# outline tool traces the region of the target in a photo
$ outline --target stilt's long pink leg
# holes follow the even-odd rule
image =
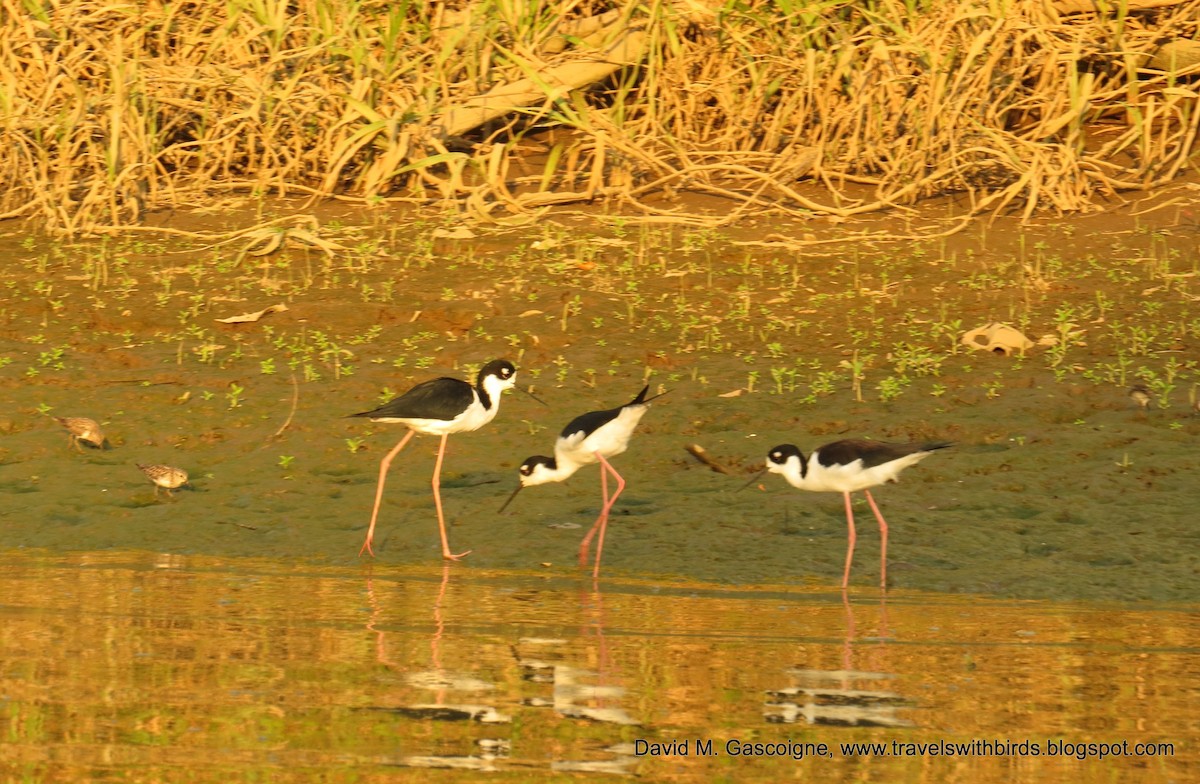
[[[598,451],[596,454],[602,466],[602,470],[607,469],[617,481],[617,487],[602,510],[600,518],[598,522],[599,530],[597,541],[597,552],[593,574],[593,579],[598,579],[599,570],[608,518],[611,509],[624,489],[626,484],[624,479]]]
[[[866,496],[874,513],[878,520],[881,534],[881,577],[880,588],[886,588],[887,543],[888,541],[888,526],[871,494],[868,490],[863,490]]]
[[[448,543],[448,538],[440,498],[440,473],[448,435],[443,433],[436,461],[432,481],[432,487],[439,525],[442,547],[443,558],[456,561],[472,551],[467,551],[457,554],[451,553]]]
[[[853,516],[850,493],[844,492],[846,514],[848,525],[848,546],[845,563],[845,567],[842,588],[847,589],[853,554],[856,541],[856,533]]]
[[[589,531],[581,542],[579,552],[579,566],[586,566],[588,559],[588,553],[591,541],[599,529],[601,521],[603,518],[603,512],[597,519]],[[607,473],[601,465],[600,474],[602,489],[602,511],[608,504],[609,499],[608,495]]]
[[[373,541],[373,532],[376,525],[378,513],[380,508],[387,471],[391,462],[413,436],[415,431],[409,430],[407,434],[402,438],[395,448],[389,452],[381,462],[374,508],[365,541],[359,553],[360,558],[364,551],[375,557],[371,546]]]

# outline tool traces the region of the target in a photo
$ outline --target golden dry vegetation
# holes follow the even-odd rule
[[[1200,1],[889,0],[604,2],[600,0],[490,0],[444,3],[380,0],[264,0],[98,3],[93,0],[0,0],[0,217],[30,218],[58,233],[96,232],[136,223],[147,211],[208,203],[227,192],[450,203],[483,220],[527,220],[548,205],[605,198],[622,210],[682,222],[726,223],[762,211],[846,216],[905,205],[934,194],[964,193],[964,212],[1082,210],[1122,191],[1150,188],[1174,178],[1188,162],[1197,132]],[[683,190],[730,197],[731,209],[718,218],[687,213],[670,197]]]

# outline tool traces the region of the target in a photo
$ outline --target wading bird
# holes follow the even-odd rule
[[[172,491],[179,488],[188,483],[188,474],[184,470],[166,465],[156,464],[145,465],[141,464],[135,464],[155,486],[155,496],[157,497],[159,488],[165,489],[168,496],[172,496]]]
[[[848,544],[842,588],[847,589],[856,536],[850,494],[862,489],[878,521],[881,534],[881,587],[886,587],[886,569],[888,526],[868,489],[888,482],[896,482],[901,471],[925,458],[934,451],[952,446],[951,442],[935,442],[894,444],[870,440],[851,439],[833,442],[820,447],[807,457],[794,445],[782,443],[769,451],[765,468],[753,477],[744,487],[752,484],[767,471],[780,474],[794,487],[812,492],[841,492],[844,496],[848,530]]]
[[[493,360],[480,369],[474,385],[460,379],[443,377],[423,382],[374,410],[351,415],[383,423],[405,425],[409,430],[396,446],[381,460],[375,503],[366,539],[359,553],[367,552],[373,556],[372,543],[388,468],[395,457],[416,433],[442,436],[431,481],[440,531],[443,558],[456,561],[470,552],[452,553],[449,547],[440,496],[440,473],[448,434],[475,431],[493,420],[498,410],[501,394],[515,385],[516,367],[506,360]]]
[[[1128,395],[1133,402],[1143,410],[1148,408],[1153,399],[1147,385],[1138,383],[1131,387],[1128,391]]]
[[[630,402],[614,409],[590,412],[574,418],[562,431],[555,443],[554,456],[535,456],[527,458],[519,468],[519,484],[500,510],[504,511],[523,487],[564,481],[584,466],[599,462],[602,493],[602,506],[600,515],[581,543],[579,553],[580,565],[586,565],[590,543],[598,535],[593,578],[598,577],[605,532],[609,513],[627,483],[607,459],[625,452],[635,428],[648,409],[650,401],[662,394],[647,399],[648,385]],[[607,477],[610,472],[617,484],[615,491],[609,497]]]
[[[106,438],[97,422],[89,418],[81,417],[54,417],[69,433],[69,444],[82,452],[81,442],[87,443],[99,449],[104,449]]]

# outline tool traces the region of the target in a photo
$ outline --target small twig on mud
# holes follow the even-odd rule
[[[286,420],[276,432],[271,436],[271,440],[277,438],[289,427],[297,408],[298,402],[298,385],[294,371],[291,374],[291,380],[293,388],[293,393],[291,409]]]
[[[219,524],[231,524],[247,530],[258,530],[257,527],[241,523],[234,521],[218,521]]]
[[[712,471],[728,475],[732,475],[733,471],[711,458],[703,447],[697,444],[685,445],[685,450],[701,463],[709,467]]]

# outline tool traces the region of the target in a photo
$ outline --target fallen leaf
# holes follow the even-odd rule
[[[534,309],[524,311],[517,317],[522,318],[537,315],[542,315],[545,311]]]
[[[550,209],[547,207],[534,214],[526,214],[514,215],[503,218],[492,218],[491,222],[501,226],[514,228],[533,224]]]
[[[240,253],[255,256],[264,256],[276,252],[286,244],[315,247],[331,257],[335,255],[333,252],[346,249],[337,243],[321,239],[313,232],[298,228],[263,227],[243,234],[248,241]]]
[[[725,398],[731,398],[740,396],[746,391],[742,388],[739,388],[732,391],[718,395],[718,397]]]
[[[287,311],[288,307],[283,303],[270,306],[260,311],[215,320],[218,322],[223,323],[240,323],[255,322],[259,320],[270,313]]]
[[[451,229],[447,229],[439,227],[434,229],[431,233],[432,238],[459,239],[472,239],[476,237],[475,233],[465,226],[457,226]]]

